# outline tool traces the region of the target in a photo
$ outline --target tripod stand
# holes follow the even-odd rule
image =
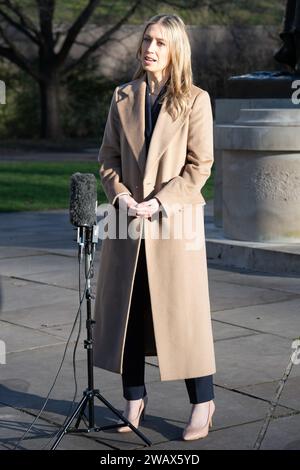
[[[70,417],[60,431],[50,450],[55,450],[66,433],[82,433],[98,432],[104,430],[108,430],[127,425],[150,447],[152,443],[100,394],[99,390],[94,388],[93,363],[93,326],[96,322],[92,319],[91,310],[91,298],[92,300],[90,280],[93,276],[92,272],[93,268],[92,262],[95,246],[98,240],[98,234],[95,226],[91,227],[78,227],[77,241],[79,245],[79,259],[82,255],[84,247],[85,261],[86,292],[87,312],[86,328],[87,330],[87,338],[84,342],[84,347],[87,351],[88,388],[83,393],[83,397]],[[100,427],[95,425],[94,412],[94,398],[96,397],[103,403],[116,415],[122,420],[124,424],[120,424],[108,425]],[[79,424],[83,418],[87,427],[83,429],[79,429]],[[74,428],[71,428],[71,423],[77,418]],[[88,422],[85,413],[86,407],[88,410]]]

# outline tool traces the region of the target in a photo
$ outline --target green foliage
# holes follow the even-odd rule
[[[170,1],[148,0],[142,2],[128,22],[130,24],[139,24],[145,21],[149,17],[156,14],[167,13],[176,13],[180,15],[187,24],[195,25],[226,24],[234,23],[251,25],[253,24],[272,25],[280,23],[283,15],[285,2],[281,0],[228,0],[230,1],[211,0],[210,2],[202,0],[197,1],[193,0],[178,0]],[[96,9],[90,22],[100,25],[114,24],[124,16],[136,0],[102,0]],[[54,13],[54,23],[66,24],[74,21],[74,20],[87,5],[87,0],[57,0]],[[38,15],[35,0],[15,0],[14,3],[20,6],[27,15],[37,24],[38,22]]]
[[[187,24],[200,25],[206,26],[209,25],[249,25],[278,25],[281,23],[284,10],[284,3],[280,0],[251,0],[250,2],[247,0],[236,0],[234,1],[228,1],[218,2],[211,1],[211,8],[204,7],[192,10],[186,9],[180,9],[179,13]]]
[[[4,64],[2,60],[0,63],[0,79],[4,81],[6,85],[6,104],[0,105],[0,134],[1,138],[33,138],[39,135],[40,118],[39,92],[37,83],[30,77],[22,71],[10,64]]]
[[[174,13],[180,15],[187,24],[192,25],[230,24],[259,25],[279,25],[282,20],[284,9],[284,2],[280,0],[247,0],[213,1],[177,0],[167,2],[156,0],[143,1],[127,23],[140,25],[149,18],[157,14],[167,13],[171,14]],[[123,17],[133,4],[134,0],[129,1],[127,0],[103,0],[93,14],[93,23],[100,25],[114,24]],[[55,13],[55,21],[72,21],[86,4],[86,0],[67,0],[63,2],[57,2]],[[209,2],[211,7],[206,6]]]
[[[95,174],[98,182],[98,199],[99,203],[105,201],[105,196],[101,187],[98,171],[98,164],[91,162],[87,163],[83,162],[49,162],[45,163],[37,162],[16,162],[12,163],[0,163],[0,211],[4,212],[13,211],[47,210],[52,209],[68,208],[70,195],[69,191],[70,179],[71,175],[76,172],[91,173]]]
[[[97,162],[14,162],[12,163],[0,163],[0,211],[4,212],[17,211],[45,210],[58,209],[67,209],[69,206],[69,194],[70,176],[76,172],[89,173],[95,174],[98,185],[98,204],[108,201],[101,186]],[[213,197],[213,172],[207,183],[202,193],[207,201]]]
[[[81,137],[79,138],[94,137],[99,138],[102,134],[104,129],[108,108],[112,97],[113,89],[117,85],[108,80],[97,75],[96,69],[97,65],[95,59],[86,64],[76,69],[63,83],[65,91],[65,98],[62,106],[63,126],[65,135],[71,137]]]
[[[93,137],[100,138],[103,132],[109,105],[115,84],[101,77],[96,73],[94,60],[90,60],[88,64],[78,68],[61,83],[61,111],[63,132],[66,137],[89,138]],[[0,139],[31,138],[38,138],[40,126],[40,106],[38,85],[28,75],[11,65],[0,64],[0,79],[6,83],[6,104],[0,106]]]
[[[214,197],[214,179],[215,169],[215,165],[213,165],[210,177],[208,179],[204,187],[201,192],[206,201],[213,199]]]

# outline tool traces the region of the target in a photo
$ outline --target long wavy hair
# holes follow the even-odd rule
[[[141,52],[144,35],[148,27],[153,24],[159,24],[163,27],[170,53],[170,79],[167,84],[166,92],[161,97],[160,102],[166,99],[166,109],[174,121],[182,114],[186,112],[188,105],[189,98],[191,97],[191,88],[193,81],[191,62],[191,48],[185,25],[182,19],[177,15],[162,14],[153,16],[147,21],[142,34],[136,54],[136,57],[140,63],[133,76],[133,80],[140,78],[146,73],[142,65],[141,56]]]

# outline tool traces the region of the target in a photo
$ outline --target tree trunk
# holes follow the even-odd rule
[[[62,132],[60,114],[60,104],[59,100],[60,90],[60,85],[59,80],[57,76],[51,76],[44,80],[39,83],[40,87],[41,119],[41,137],[51,139],[58,139],[63,136]]]

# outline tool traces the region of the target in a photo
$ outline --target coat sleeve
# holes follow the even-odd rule
[[[126,194],[133,195],[130,191],[122,182],[121,158],[120,143],[120,122],[116,102],[118,86],[114,91],[104,132],[102,143],[99,151],[98,160],[100,164],[99,172],[102,185],[108,199],[109,203],[114,204],[119,196],[122,194]]]
[[[174,212],[175,208],[183,204],[188,204],[195,201],[208,178],[209,178],[214,158],[213,153],[213,121],[211,104],[209,95],[207,91],[203,90],[196,96],[189,118],[189,124],[187,144],[187,152],[186,161],[181,173],[173,178],[159,191],[155,195],[164,210],[164,215],[168,217]]]

